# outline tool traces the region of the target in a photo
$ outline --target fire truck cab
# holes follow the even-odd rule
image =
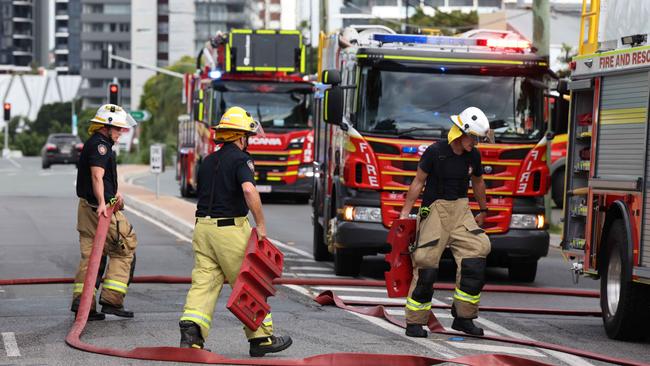
[[[210,127],[218,123],[221,116],[229,107],[240,106],[247,110],[256,120],[260,121],[263,131],[249,139],[248,152],[252,155],[256,170],[257,189],[262,193],[289,193],[305,201],[311,192],[313,173],[313,136],[311,116],[311,106],[313,98],[313,83],[303,77],[305,66],[305,50],[300,31],[254,30],[236,29],[227,34],[219,34],[207,44],[197,57],[197,73],[189,77],[186,83],[188,98],[187,108],[190,118],[183,116],[179,119],[178,179],[182,196],[192,196],[196,189],[196,176],[201,160],[216,149]]]
[[[648,119],[650,92],[650,49],[647,39],[650,29],[647,20],[650,15],[650,3],[640,0],[609,0],[602,9],[598,1],[591,1],[590,7],[584,6],[580,51],[572,63],[570,123],[569,129],[563,239],[563,250],[572,259],[576,282],[580,273],[600,280],[602,317],[607,335],[614,339],[637,340],[647,336],[650,322],[650,157]]]
[[[335,272],[340,275],[358,275],[363,255],[371,255],[387,251],[386,237],[393,221],[399,216],[408,188],[415,175],[420,156],[429,145],[446,137],[451,125],[449,117],[470,106],[480,107],[489,118],[495,133],[496,143],[479,145],[485,172],[489,212],[484,228],[491,237],[492,252],[488,260],[490,265],[508,267],[511,278],[522,281],[534,281],[538,260],[547,254],[549,243],[543,198],[549,186],[549,173],[546,161],[546,130],[543,107],[548,67],[545,61],[530,51],[530,43],[509,32],[501,32],[498,38],[483,38],[495,32],[475,32],[466,37],[451,37],[396,34],[384,27],[349,28],[321,39],[320,59],[324,94],[316,105],[315,116],[320,116],[315,127],[315,178],[313,198],[314,258],[323,261],[334,255]],[[478,210],[478,204],[470,197],[471,209]]]

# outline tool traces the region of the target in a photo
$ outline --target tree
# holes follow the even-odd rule
[[[185,107],[181,102],[182,80],[162,74],[156,74],[145,83],[140,102],[140,108],[149,111],[152,116],[150,120],[141,124],[141,134],[139,140],[141,154],[140,161],[146,164],[150,143],[163,143],[167,145],[166,152],[171,157],[176,149],[178,128],[178,116],[187,112]],[[194,58],[186,56],[167,69],[181,73],[192,73],[195,68]]]
[[[456,10],[448,13],[440,11],[436,8],[434,16],[430,16],[424,13],[421,7],[417,7],[415,13],[409,17],[408,24],[408,33],[419,33],[422,28],[434,28],[439,29],[443,35],[452,35],[473,29],[478,26],[478,15],[476,11],[466,13]],[[389,21],[381,19],[376,19],[372,23],[384,25],[398,32],[401,32],[401,21]]]
[[[571,45],[563,43],[561,49],[561,54],[556,59],[562,64],[562,68],[556,73],[561,78],[570,76],[571,71],[569,65],[573,58],[577,54]]]

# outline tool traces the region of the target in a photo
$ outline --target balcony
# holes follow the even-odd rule
[[[65,55],[69,54],[69,49],[67,48],[58,48],[58,47],[54,50],[54,54],[57,55]]]
[[[33,19],[19,16],[15,17],[13,17],[12,20],[13,22],[22,23],[33,23]]]

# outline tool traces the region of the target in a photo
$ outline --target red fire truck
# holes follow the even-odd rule
[[[605,330],[610,338],[625,340],[639,340],[647,336],[650,325],[650,161],[648,118],[648,107],[650,96],[650,54],[647,41],[650,28],[646,20],[650,13],[647,0],[609,0],[602,10],[615,16],[602,16],[599,1],[592,1],[590,7],[584,6],[582,29],[580,50],[572,65],[574,69],[569,86],[571,93],[571,112],[569,134],[563,240],[563,251],[574,261],[573,268],[577,275],[584,274],[600,281],[600,302]]]
[[[233,105],[243,107],[261,122],[264,132],[249,139],[249,152],[253,157],[256,168],[257,189],[263,193],[290,193],[305,201],[311,192],[313,176],[313,134],[310,116],[314,85],[303,77],[305,66],[305,51],[300,31],[250,30],[236,29],[227,34],[220,34],[210,41],[197,57],[197,74],[188,76],[185,83],[188,100],[187,108],[189,115],[179,117],[177,178],[182,196],[187,197],[195,194],[197,173],[201,160],[216,149],[210,127],[218,122],[225,110]]]
[[[449,117],[470,106],[480,107],[489,118],[495,132],[496,143],[479,145],[485,172],[489,210],[484,227],[491,238],[492,252],[488,260],[490,265],[508,267],[511,278],[522,281],[535,280],[538,259],[548,254],[549,242],[543,197],[549,187],[549,172],[546,162],[546,130],[543,107],[548,75],[548,63],[530,51],[530,43],[510,32],[476,31],[469,37],[450,37],[395,34],[387,28],[370,26],[345,28],[340,34],[322,35],[320,54],[324,97],[316,103],[315,116],[320,116],[315,127],[315,177],[313,198],[314,254],[315,260],[326,260],[333,254],[336,274],[343,275],[358,275],[363,256],[387,251],[386,237],[393,220],[399,216],[408,188],[414,177],[421,154],[433,142],[445,138],[451,125]],[[471,199],[471,209],[478,210],[478,204]]]

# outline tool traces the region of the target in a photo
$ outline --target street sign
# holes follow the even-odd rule
[[[148,121],[150,119],[151,115],[148,111],[144,110],[132,110],[131,112],[130,110],[130,115],[138,122]]]
[[[152,144],[150,147],[150,172],[154,174],[159,174],[163,172],[164,168],[163,155],[164,145],[160,144]]]

